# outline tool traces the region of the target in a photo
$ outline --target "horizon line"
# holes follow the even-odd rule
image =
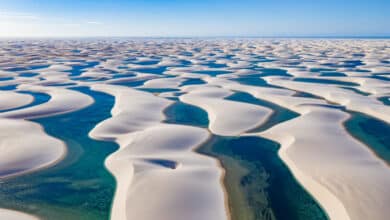
[[[207,36],[179,36],[181,35],[173,36],[175,35],[169,36],[130,36],[132,35],[127,36],[123,35],[124,36],[92,36],[94,35],[88,36],[56,36],[0,36],[0,39],[105,39],[109,38],[114,39],[127,39],[125,38],[132,39],[217,39],[239,38],[243,39],[245,38],[262,39],[260,38],[269,39],[390,39],[390,35],[280,35],[282,36],[274,35],[267,36],[257,35],[259,36],[251,35],[220,35],[211,36],[213,35]]]

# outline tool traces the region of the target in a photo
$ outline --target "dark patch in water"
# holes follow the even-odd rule
[[[384,96],[386,97],[381,97],[377,99],[382,102],[382,103],[386,105],[390,105],[390,96]]]
[[[15,78],[13,77],[0,77],[0,81],[5,81],[12,80]]]
[[[24,73],[20,73],[19,76],[24,77],[33,77],[39,75],[38,73],[31,73],[28,72]]]
[[[11,85],[3,86],[0,86],[0,90],[15,90],[17,87],[17,85],[15,84]]]
[[[72,70],[68,71],[64,71],[66,72],[70,72],[71,73],[70,75],[71,77],[78,76],[84,72],[86,70],[84,69],[92,68],[98,65],[100,63],[96,61],[92,61],[90,62],[86,62],[85,64],[79,65],[72,65]]]
[[[198,78],[194,78],[192,79],[188,79],[186,80],[181,84],[182,86],[187,85],[198,85],[205,84],[207,83],[203,80]]]
[[[319,75],[321,76],[328,77],[342,77],[347,76],[346,74],[337,72],[323,72]]]
[[[149,159],[145,160],[145,161],[158,165],[168,168],[172,169],[176,169],[177,165],[177,163],[173,161],[160,159]]]

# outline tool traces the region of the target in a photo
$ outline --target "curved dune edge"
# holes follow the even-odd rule
[[[0,119],[0,132],[2,137],[0,141],[0,148],[2,149],[2,153],[0,156],[0,178],[4,178],[27,173],[52,165],[65,156],[66,152],[66,145],[61,141],[46,134],[43,129],[39,124],[24,120],[8,119]]]
[[[272,113],[270,109],[260,106],[241,102],[226,100],[224,98],[234,93],[229,90],[213,87],[188,87],[187,94],[179,96],[179,99],[183,102],[203,108],[208,114],[210,122],[209,124],[209,128],[212,133],[225,136],[234,136],[257,127],[266,121],[267,119]],[[182,89],[186,92],[186,86]]]
[[[0,117],[5,118],[30,119],[46,117],[61,114],[72,112],[86,107],[90,105],[94,102],[93,98],[80,92],[72,90],[55,87],[48,87],[28,85],[20,85],[19,89],[28,91],[45,93],[51,96],[49,101],[45,103],[38,105],[30,107],[7,112],[0,113]]]
[[[134,219],[147,220],[162,219],[178,220],[187,219],[193,220],[204,219],[227,219],[224,195],[220,180],[222,178],[223,172],[216,160],[193,152],[197,147],[208,139],[209,133],[203,129],[189,126],[160,123],[164,119],[163,110],[173,102],[147,93],[124,87],[108,85],[96,85],[91,88],[115,96],[115,104],[112,110],[112,117],[100,123],[90,132],[90,136],[97,139],[114,140],[121,148],[106,159],[106,166],[115,177],[117,181],[117,185],[110,218],[115,220]]]
[[[20,107],[27,105],[33,102],[34,100],[33,96],[27,94],[23,94],[14,92],[6,91],[0,91],[0,110],[2,111]]]
[[[183,81],[186,79],[178,77],[174,77],[172,78],[166,78],[152,79],[145,82],[141,88],[170,88],[175,89],[180,86]]]
[[[5,220],[37,220],[40,219],[36,217],[22,212],[6,209],[0,209],[0,219]]]
[[[294,91],[285,89],[248,86],[222,79],[209,80],[209,83],[235,90],[248,92],[254,96],[277,104],[300,113],[300,117],[278,124],[263,132],[249,135],[258,135],[278,142],[282,144],[279,154],[281,159],[285,162],[299,182],[303,185],[324,208],[330,218],[335,220],[342,219],[374,219],[385,220],[390,215],[389,210],[385,207],[390,201],[390,196],[386,188],[390,183],[390,171],[384,162],[378,158],[365,146],[350,136],[343,126],[343,123],[350,115],[337,109],[329,108],[325,100],[300,97],[292,97]]]
[[[295,90],[309,93],[318,96],[322,97],[327,100],[333,102],[346,106],[346,108],[355,111],[364,113],[371,116],[375,117],[388,123],[390,123],[390,107],[385,105],[379,101],[374,97],[360,95],[355,93],[352,91],[337,87],[333,85],[329,85],[321,84],[317,83],[313,85],[309,83],[305,83],[277,78],[271,77],[265,79],[271,84]],[[387,90],[388,93],[390,90]]]
[[[321,107],[309,107],[308,111],[300,117],[278,125],[258,135],[283,143],[282,144],[283,151],[280,154],[301,182],[323,206],[328,213],[331,219],[355,219],[353,220],[374,219],[383,220],[388,219],[390,212],[385,204],[390,203],[390,194],[387,187],[390,183],[390,171],[385,163],[377,158],[366,146],[357,141],[347,133],[342,124],[350,116],[342,111]],[[325,190],[320,188],[310,180],[308,181],[307,177],[311,178],[328,190],[330,194],[323,194]],[[285,136],[293,136],[294,142],[287,144],[285,143]],[[342,204],[333,199],[332,193]],[[306,178],[302,178],[301,172],[305,173]],[[343,205],[345,208],[345,212],[341,209]]]

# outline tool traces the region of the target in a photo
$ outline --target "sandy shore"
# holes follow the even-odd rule
[[[34,92],[47,93],[50,97],[49,101],[39,105],[29,107],[7,112],[0,113],[0,117],[5,118],[28,119],[40,118],[55,115],[67,113],[75,111],[86,107],[90,105],[94,102],[93,98],[89,97],[89,96],[77,91],[66,89],[54,87],[34,86],[27,85],[25,86],[20,86],[19,89]]]
[[[3,178],[18,175],[46,167],[60,160],[66,154],[66,147],[63,142],[46,134],[43,129],[39,124],[23,120],[9,119],[0,119],[0,129],[1,137],[0,144],[2,152],[0,159],[0,178]]]
[[[27,94],[23,94],[14,92],[6,91],[0,91],[0,110],[7,110],[19,107],[30,104],[34,100],[33,96]]]
[[[365,146],[351,137],[345,130],[342,123],[350,116],[342,111],[321,107],[308,107],[307,112],[298,118],[276,126],[258,135],[280,142],[282,146],[280,153],[281,157],[288,165],[294,174],[303,185],[322,205],[327,212],[331,219],[352,219],[357,220],[362,219],[387,219],[390,213],[386,205],[390,202],[390,195],[387,187],[390,183],[390,171],[384,162],[379,159]]]
[[[0,209],[0,219],[5,220],[38,220],[38,218],[34,216],[30,215],[20,212],[12,210],[6,209]]]

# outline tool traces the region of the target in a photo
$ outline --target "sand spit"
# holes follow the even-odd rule
[[[117,139],[118,135],[126,134],[144,129],[157,123],[164,119],[163,110],[174,102],[161,98],[157,97],[149,93],[136,90],[131,88],[113,85],[102,85],[97,84],[92,86],[91,89],[109,94],[115,97],[115,104],[111,112],[113,117],[106,120],[104,122],[97,125],[90,134],[93,137],[98,139],[109,140],[111,141]]]
[[[38,218],[34,216],[30,215],[20,212],[12,210],[6,209],[0,209],[0,219],[5,220],[38,220]]]
[[[233,93],[231,91],[215,87],[205,87],[201,86],[188,92],[187,94],[180,96],[180,100],[188,104],[192,104],[201,108],[208,112],[210,122],[209,127],[210,131],[218,135],[232,136],[237,135],[261,125],[270,116],[272,112],[270,109],[263,107],[246,103],[227,100],[223,99]]]
[[[38,105],[30,107],[7,112],[3,113],[0,113],[0,118],[6,118],[29,119],[40,118],[50,116],[72,112],[86,107],[93,103],[93,99],[87,95],[73,90],[64,89],[56,87],[30,86],[20,86],[19,89],[21,90],[34,92],[45,93],[51,96],[50,100],[48,102]]]
[[[143,88],[170,88],[174,89],[180,86],[180,84],[185,80],[184,78],[174,77],[172,78],[168,78],[154,79],[146,81],[142,87]]]
[[[23,94],[14,92],[6,91],[0,91],[0,110],[6,110],[24,106],[30,104],[34,100],[33,96],[27,94]]]
[[[23,120],[9,119],[0,119],[0,134],[1,132],[0,147],[2,152],[0,162],[0,178],[8,177],[18,175],[36,170],[52,164],[62,158],[66,151],[65,144],[61,141],[47,135],[43,130],[41,126],[36,123]]]
[[[209,133],[204,129],[187,126],[160,123],[164,119],[163,110],[173,102],[147,93],[124,87],[108,85],[95,85],[92,89],[108,93],[115,96],[116,101],[112,111],[113,117],[101,122],[90,132],[90,136],[97,139],[114,140],[120,145],[120,149],[107,158],[106,165],[116,178],[117,186],[112,209],[111,219],[117,220],[136,219],[144,220],[161,219],[179,220],[186,219],[196,220],[201,219],[227,219],[225,208],[224,194],[220,182],[222,171],[217,162],[213,159],[193,152],[194,149],[208,139]]]

